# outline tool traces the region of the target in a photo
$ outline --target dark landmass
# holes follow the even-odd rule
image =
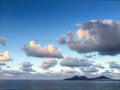
[[[80,76],[82,77],[77,76],[73,76],[75,77],[64,79],[67,80],[87,80],[89,79],[85,76]]]
[[[109,78],[105,76],[101,76],[93,78],[88,78],[85,76],[76,76],[69,78],[63,80],[101,80],[99,81],[104,80],[113,80],[114,82],[114,79]],[[115,79],[115,81],[116,81],[116,80]]]

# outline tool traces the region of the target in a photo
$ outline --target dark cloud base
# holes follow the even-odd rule
[[[73,32],[68,32],[67,34],[63,35],[62,35],[58,38],[58,42],[61,44],[63,44],[67,45],[70,49],[75,51],[79,53],[84,53],[97,52],[101,55],[115,55],[120,54],[120,22],[111,20],[92,20],[87,22],[81,23],[80,24],[80,29],[76,31],[77,35],[74,35]]]

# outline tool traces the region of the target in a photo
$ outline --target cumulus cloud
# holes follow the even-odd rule
[[[63,66],[72,67],[85,67],[93,65],[93,61],[89,61],[88,59],[83,59],[72,57],[64,57],[61,62],[60,64]]]
[[[27,73],[31,72],[35,72],[34,71],[32,68],[32,66],[34,65],[29,62],[24,62],[21,67],[20,69],[25,72],[29,72]]]
[[[107,64],[108,64],[110,68],[119,69],[120,69],[120,63],[118,63],[114,61],[108,61]]]
[[[80,24],[80,30],[79,28],[76,32],[76,35],[73,34],[73,32],[68,32],[67,34],[63,35],[62,35],[58,38],[58,42],[61,44],[66,44],[70,49],[78,52],[79,53],[84,53],[95,52],[99,52],[99,54],[104,55],[115,55],[120,53],[120,22],[111,20],[93,20],[83,23]]]
[[[6,43],[6,39],[2,37],[0,37],[0,45],[1,43],[4,47]]]
[[[10,55],[8,51],[5,51],[4,53],[0,55],[0,61],[7,61],[11,60],[10,57]]]
[[[55,66],[57,63],[57,61],[55,59],[47,58],[43,61],[42,66],[43,69],[48,69]]]
[[[53,45],[49,45],[46,47],[42,47],[38,44],[33,41],[30,41],[30,43],[26,45],[24,45],[23,49],[26,53],[28,56],[38,57],[45,58],[43,57],[54,58],[62,58],[62,50],[59,48],[57,48]]]

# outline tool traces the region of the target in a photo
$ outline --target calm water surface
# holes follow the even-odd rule
[[[120,81],[71,81],[57,80],[59,81],[55,80],[0,80],[0,90],[120,90]]]

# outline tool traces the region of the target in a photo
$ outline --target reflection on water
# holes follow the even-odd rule
[[[120,88],[120,81],[66,81],[62,80],[60,81],[48,80],[50,81],[44,80],[1,80],[0,83],[0,90],[119,90]]]

